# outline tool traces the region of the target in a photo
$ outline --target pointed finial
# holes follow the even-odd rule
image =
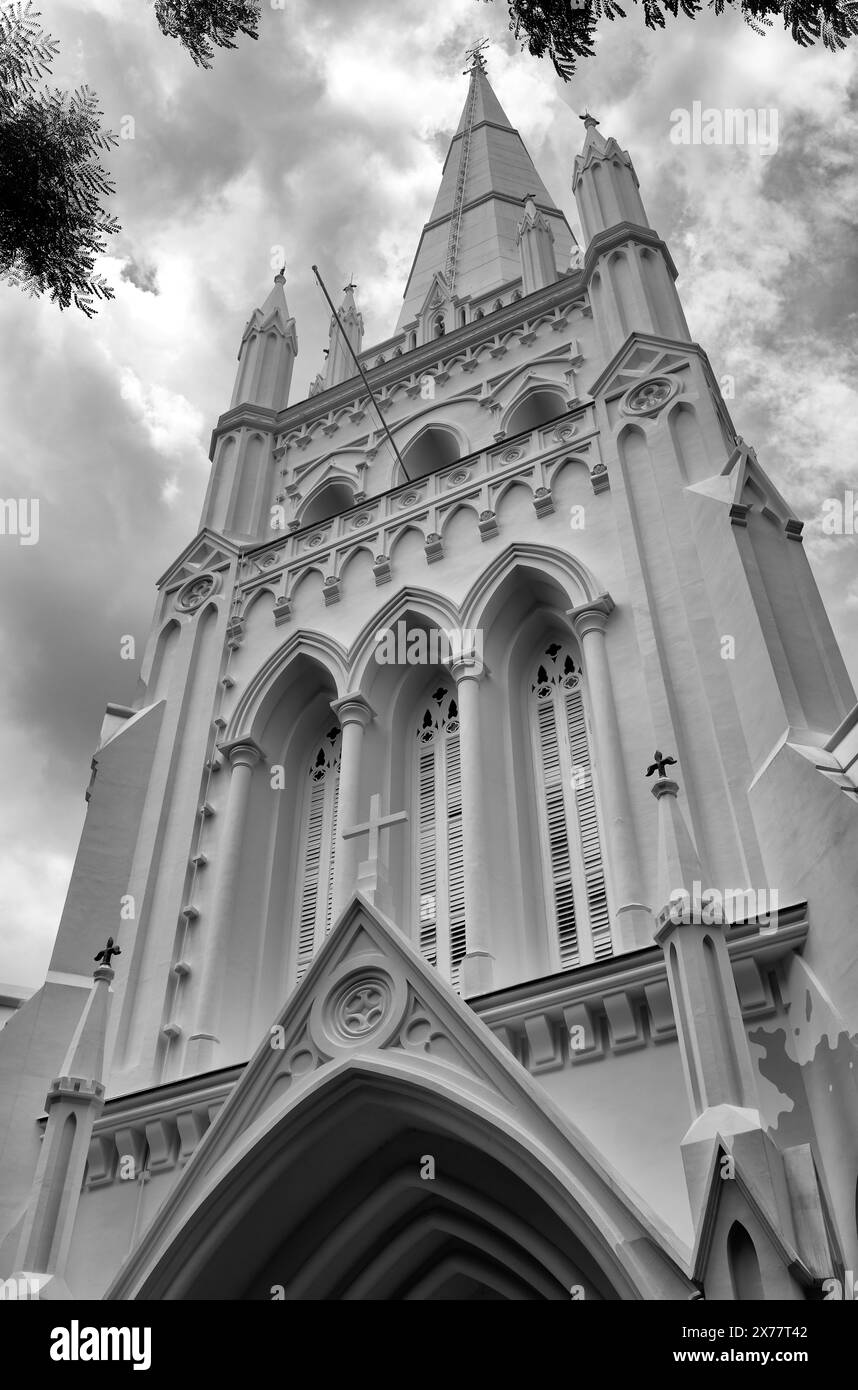
[[[467,75],[476,71],[486,72],[486,64],[483,51],[489,46],[490,40],[486,38],[470,47],[466,52],[466,61],[470,65],[462,72]]]
[[[119,946],[114,944],[114,939],[109,935],[106,946],[95,955],[94,960],[111,969],[111,960],[112,956],[120,954],[122,949]]]
[[[274,284],[281,284],[285,283],[285,272],[286,268],[285,263],[275,277]]]
[[[581,114],[579,117],[584,123],[587,130],[600,124],[599,120],[593,116],[586,110],[585,113]]]
[[[645,774],[647,778],[651,776],[657,771],[660,779],[666,778],[666,767],[670,765],[676,765],[676,759],[672,757],[663,755],[657,748],[653,756],[653,762],[648,768]]]

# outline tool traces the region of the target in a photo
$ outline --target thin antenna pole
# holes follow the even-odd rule
[[[313,265],[312,270],[331,310],[332,316],[340,331],[343,339],[375,408],[384,431],[407,481],[411,480],[395,442],[391,434],[362,366],[346,333],[343,328],[338,315],[317,266]]]

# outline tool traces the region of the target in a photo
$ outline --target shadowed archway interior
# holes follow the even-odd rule
[[[413,1092],[356,1073],[335,1087],[302,1121],[298,1113],[253,1150],[198,1212],[141,1292],[141,1297],[219,1300],[527,1300],[612,1299],[618,1296],[578,1236],[500,1149],[457,1107],[440,1106]]]

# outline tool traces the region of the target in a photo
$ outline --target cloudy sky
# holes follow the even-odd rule
[[[822,501],[858,487],[858,399],[855,368],[858,52],[802,51],[777,30],[758,38],[735,16],[675,22],[659,35],[646,31],[638,15],[609,26],[570,87],[513,42],[503,0],[287,0],[283,9],[264,7],[261,39],[218,54],[212,71],[199,71],[179,45],[160,36],[149,5],[107,0],[51,0],[48,25],[60,43],[56,85],[94,87],[111,130],[134,130],[107,158],[119,191],[110,203],[123,227],[102,267],[117,295],[92,321],[0,285],[1,498],[40,498],[39,544],[0,536],[3,794],[0,798],[0,979],[36,986],[47,966],[83,820],[90,763],[106,702],[132,699],[138,663],[122,659],[122,637],[133,635],[142,654],[158,576],[196,532],[206,479],[209,430],[230,400],[237,347],[249,312],[268,294],[274,247],[285,247],[289,306],[297,319],[300,349],[292,395],[299,400],[321,364],[328,320],[309,267],[316,260],[333,289],[355,277],[370,344],[393,331],[410,262],[465,98],[464,50],[475,38],[490,35],[489,76],[556,200],[578,230],[569,173],[584,133],[576,115],[588,107],[633,155],[651,221],[671,246],[692,333],[707,350],[717,373],[735,381],[734,420],[806,524],[807,547],[853,676],[858,678],[858,538],[821,533]],[[767,155],[742,147],[676,145],[670,141],[671,111],[704,107],[778,110],[778,149]]]

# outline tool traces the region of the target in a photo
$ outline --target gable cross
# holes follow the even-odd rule
[[[365,835],[369,836],[367,862],[377,863],[379,856],[380,830],[388,828],[394,824],[407,821],[408,817],[405,812],[393,813],[383,817],[380,813],[381,797],[376,792],[370,798],[370,812],[368,821],[343,831],[343,839],[350,839]]]

